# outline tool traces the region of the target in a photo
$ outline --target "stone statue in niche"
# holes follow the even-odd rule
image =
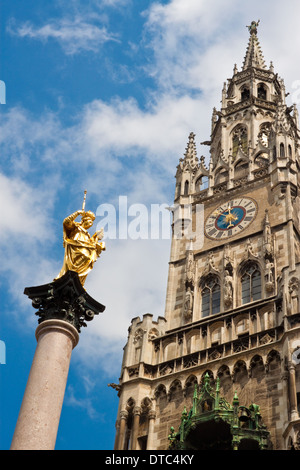
[[[272,240],[271,227],[269,221],[269,219],[268,210],[265,211],[264,231],[264,238],[263,245],[264,253],[265,257],[272,258],[273,258],[273,251]]]
[[[266,290],[269,292],[273,291],[274,287],[274,280],[273,271],[274,265],[270,260],[266,259],[265,266],[265,270],[266,286]]]
[[[299,312],[299,281],[297,278],[293,277],[289,282],[288,289],[288,304],[289,314],[294,314]]]
[[[193,293],[191,289],[191,287],[188,287],[186,292],[184,306],[184,320],[187,321],[187,322],[192,320],[193,306]]]
[[[186,266],[186,281],[189,283],[194,284],[195,270],[195,265],[194,256],[192,251],[188,251],[187,255]]]
[[[256,258],[258,257],[256,253],[254,253],[254,249],[251,241],[249,237],[246,244],[245,252],[246,250],[246,258]]]
[[[224,286],[224,302],[226,306],[228,308],[232,306],[233,300],[233,279],[228,270],[225,271]]]
[[[206,263],[205,265],[203,274],[206,275],[211,272],[213,272],[217,273],[219,270],[215,267],[214,256],[213,251],[209,252],[207,258]]]

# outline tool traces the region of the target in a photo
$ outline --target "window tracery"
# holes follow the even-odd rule
[[[269,145],[269,141],[271,129],[271,123],[263,123],[260,127],[258,138],[262,145],[266,147],[270,146]]]
[[[248,303],[257,300],[261,298],[262,289],[261,288],[261,274],[260,270],[256,264],[252,263],[246,265],[246,266],[243,270],[241,278],[242,296],[242,304]]]
[[[218,313],[220,310],[220,305],[221,293],[219,279],[215,276],[210,276],[203,282],[201,291],[202,297],[202,317],[204,317]]]

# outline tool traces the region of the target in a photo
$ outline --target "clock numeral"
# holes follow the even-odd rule
[[[251,221],[253,217],[251,216],[247,216],[243,219],[246,221]]]
[[[209,232],[208,233],[209,236],[213,236],[217,231],[217,229],[214,229]]]

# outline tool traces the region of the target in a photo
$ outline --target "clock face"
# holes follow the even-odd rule
[[[236,235],[249,226],[254,219],[257,213],[257,204],[253,199],[244,197],[226,202],[212,212],[207,219],[205,223],[205,235],[209,238],[219,240],[224,240]]]

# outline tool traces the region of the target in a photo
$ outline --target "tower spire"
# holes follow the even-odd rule
[[[260,20],[256,21],[252,21],[250,26],[247,27],[250,33],[250,37],[244,60],[243,67],[243,71],[249,68],[254,67],[262,69],[266,69],[265,61],[263,56],[257,35],[257,30]]]

